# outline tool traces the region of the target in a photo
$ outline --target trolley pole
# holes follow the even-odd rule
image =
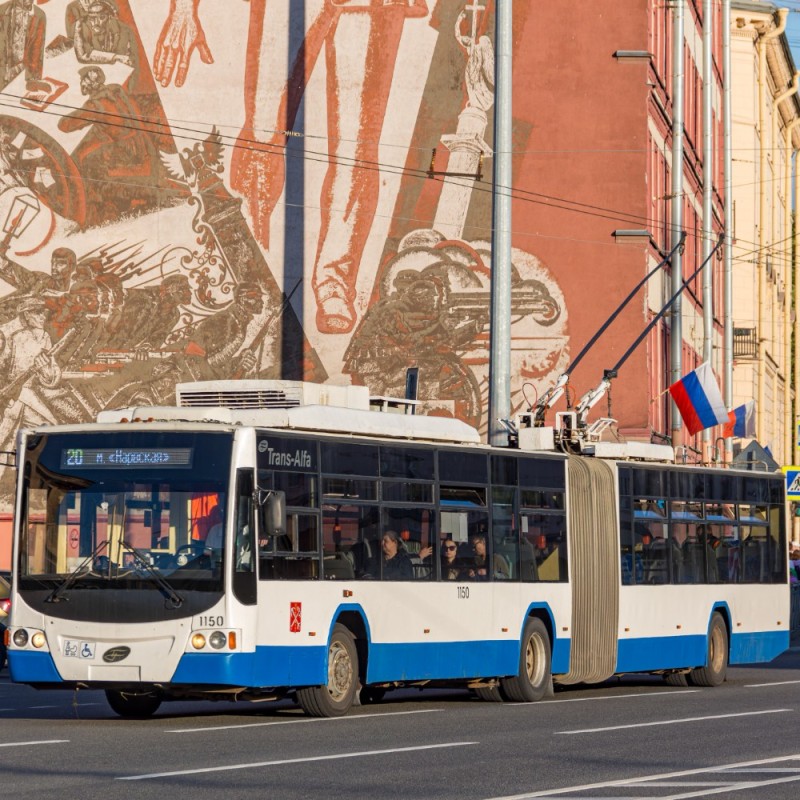
[[[493,220],[491,278],[490,376],[488,418],[488,442],[496,446],[505,446],[509,443],[507,433],[501,421],[510,416],[510,339],[511,271],[512,103],[512,54],[513,0],[503,0],[495,4],[495,95],[493,189]]]

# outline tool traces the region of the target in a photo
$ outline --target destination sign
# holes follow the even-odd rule
[[[60,465],[62,470],[79,469],[113,469],[188,468],[192,467],[193,448],[137,448],[124,447],[120,448],[62,448]]]

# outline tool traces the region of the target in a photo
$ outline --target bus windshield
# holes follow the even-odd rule
[[[48,601],[58,601],[83,588],[149,589],[161,592],[178,605],[180,589],[221,589],[225,507],[230,466],[232,435],[223,433],[146,432],[71,433],[35,436],[27,441],[18,567],[21,589],[49,589]]]

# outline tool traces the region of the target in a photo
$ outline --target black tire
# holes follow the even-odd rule
[[[359,697],[361,705],[366,705],[378,703],[384,698],[386,692],[386,688],[378,687],[365,686],[360,689]]]
[[[687,687],[688,685],[687,674],[682,672],[676,672],[672,673],[667,673],[663,676],[665,683],[671,686],[678,687]]]
[[[328,655],[328,681],[326,685],[301,688],[297,689],[297,699],[305,714],[315,717],[339,717],[347,713],[353,704],[358,686],[358,659],[353,634],[344,626],[337,623],[334,627],[329,644]]]
[[[474,690],[477,696],[481,701],[498,703],[503,702],[505,698],[502,693],[500,686],[496,686],[492,687],[479,687]]]
[[[692,670],[689,674],[689,682],[696,686],[707,687],[712,687],[720,685],[725,681],[728,664],[728,632],[724,621],[719,613],[713,613],[708,633],[706,665]]]
[[[121,717],[131,719],[143,719],[150,718],[160,706],[162,701],[160,696],[152,692],[142,692],[110,690],[105,691],[107,701],[112,710]]]
[[[552,692],[551,657],[551,645],[547,630],[543,622],[537,618],[529,618],[524,628],[521,644],[518,676],[502,679],[501,684],[502,691],[508,699],[517,702],[533,702],[541,700],[545,695]]]

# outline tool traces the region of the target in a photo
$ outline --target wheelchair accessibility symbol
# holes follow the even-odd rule
[[[67,657],[92,660],[95,658],[96,650],[96,642],[65,640],[63,648],[63,654]]]

